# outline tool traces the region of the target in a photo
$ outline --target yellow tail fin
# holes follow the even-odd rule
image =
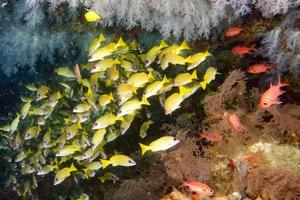
[[[160,48],[164,48],[169,46],[167,45],[169,44],[165,43],[164,39],[162,42],[161,40],[160,47]]]
[[[121,64],[121,63],[118,58],[117,58],[113,60],[113,64]]]
[[[146,96],[143,96],[142,99],[141,103],[144,105],[150,105],[149,101],[147,100]]]
[[[111,164],[109,160],[100,159],[100,160],[102,164],[103,169],[104,169]]]
[[[205,54],[206,57],[211,56],[213,55],[208,51],[206,51]]]
[[[116,120],[123,121],[124,121],[124,118],[122,116],[118,117],[117,115]]]
[[[106,39],[102,33],[101,33],[98,40],[99,40],[100,43],[104,42],[105,40],[106,42]]]
[[[189,91],[183,86],[179,86],[179,94],[183,96],[189,94]]]
[[[150,147],[150,146],[145,145],[141,143],[138,144],[140,145],[142,152],[142,157],[147,151],[151,150]]]
[[[183,50],[184,49],[188,50],[191,49],[188,45],[185,40],[184,40],[180,46],[179,48]]]
[[[195,69],[191,76],[191,79],[198,79],[197,76],[197,71]]]
[[[113,96],[112,92],[110,92],[109,97],[111,101],[114,101],[115,100]]]
[[[72,163],[69,169],[71,171],[69,172],[76,171],[77,171],[77,167],[76,169],[73,163]]]
[[[169,80],[165,75],[162,81],[163,85],[164,84],[170,81]]]
[[[121,36],[116,45],[116,47],[120,47],[128,45],[123,41],[122,37]]]
[[[152,73],[152,72],[151,70],[148,74],[148,78],[150,79],[154,79],[154,77]]]
[[[200,82],[200,85],[204,91],[206,88],[207,83],[205,81],[201,81],[203,82]]]

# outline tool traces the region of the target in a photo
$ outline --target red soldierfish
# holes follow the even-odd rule
[[[224,116],[227,117],[228,115],[228,120],[232,126],[234,130],[238,131],[236,132],[240,132],[244,129],[245,129],[241,124],[238,116],[234,113],[235,114],[230,114],[230,115],[226,112],[225,111]]]
[[[250,47],[242,46],[238,46],[232,49],[232,53],[235,55],[240,56],[245,54],[249,54],[253,51],[257,51],[257,48],[253,47],[256,45],[254,44]]]
[[[279,78],[279,80],[277,84],[278,85],[274,85],[270,84],[270,88],[266,91],[263,94],[260,101],[259,106],[260,108],[264,109],[268,108],[274,104],[279,104],[281,103],[278,97],[282,94],[286,92],[286,91],[281,90],[280,87],[286,86],[289,85],[285,83],[281,83]]]
[[[190,192],[194,192],[198,194],[202,198],[209,196],[212,196],[213,195],[213,191],[210,187],[203,183],[199,182],[183,182],[181,186],[178,187],[188,187],[190,191]]]
[[[268,70],[272,67],[276,66],[276,64],[268,64],[262,63],[264,64],[258,64],[250,65],[252,66],[248,67],[247,72],[254,74],[257,74],[266,72]]]
[[[232,27],[228,29],[225,31],[225,36],[230,37],[236,36],[240,34],[240,33],[243,29],[239,27]]]

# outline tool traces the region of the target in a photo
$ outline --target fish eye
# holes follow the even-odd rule
[[[98,123],[95,123],[94,126],[98,126]]]
[[[267,105],[267,103],[265,102],[262,104]]]
[[[55,182],[58,182],[58,178],[55,178]]]
[[[128,162],[130,163],[134,163],[130,160]]]
[[[67,134],[68,138],[71,134],[69,131]]]

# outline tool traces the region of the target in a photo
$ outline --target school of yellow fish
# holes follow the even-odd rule
[[[135,41],[127,43],[120,37],[116,42],[106,43],[106,37],[102,34],[91,42],[88,53],[89,59],[87,64],[73,67],[57,67],[54,72],[60,77],[61,82],[54,88],[44,85],[37,86],[32,84],[26,85],[28,92],[28,97],[20,97],[24,103],[10,124],[1,127],[1,131],[9,133],[10,143],[15,152],[15,156],[12,162],[22,169],[21,174],[11,178],[11,182],[15,184],[17,188],[23,185],[22,194],[24,194],[37,186],[37,176],[44,176],[50,173],[54,174],[53,185],[58,185],[70,176],[74,175],[86,179],[103,174],[97,178],[102,181],[117,179],[114,175],[102,169],[111,167],[121,166],[128,167],[133,166],[137,163],[129,156],[119,153],[108,156],[105,151],[105,147],[108,143],[125,134],[130,127],[136,116],[141,115],[141,109],[151,106],[152,99],[158,97],[166,115],[170,115],[180,108],[182,102],[200,89],[205,90],[218,73],[214,67],[209,67],[201,79],[197,67],[211,55],[208,51],[183,56],[192,51],[185,41],[180,44],[169,45],[164,41],[150,49],[145,54],[138,51],[139,44]],[[154,141],[147,145],[140,143],[142,155],[149,151],[155,152],[169,149],[180,142],[176,137],[166,135]],[[147,137],[147,132],[153,122],[150,116],[141,126],[139,135],[142,139]],[[171,70],[179,67],[183,72],[169,78],[165,70]],[[31,177],[25,184],[17,181],[21,175]],[[93,21],[93,13],[89,13],[87,17]],[[96,173],[102,168],[101,173]]]

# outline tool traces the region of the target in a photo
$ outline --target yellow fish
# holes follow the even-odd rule
[[[82,129],[81,124],[79,121],[77,123],[67,127],[65,130],[66,132],[66,139],[69,140],[76,136],[79,131],[79,129]]]
[[[137,71],[133,68],[133,64],[130,62],[126,60],[121,60],[120,62],[122,62],[120,64],[122,65],[120,65],[125,71],[130,72],[135,72]]]
[[[187,87],[186,85],[185,88],[187,91],[187,95],[186,93],[183,97],[183,99],[186,99],[195,93],[200,87],[199,83],[195,83]]]
[[[105,128],[111,125],[115,124],[115,122],[119,120],[123,121],[124,119],[121,117],[115,115],[111,113],[106,113],[106,114],[97,119],[94,123],[92,129],[100,129]]]
[[[25,118],[27,115],[31,106],[31,104],[32,100],[29,100],[29,101],[25,103],[21,109],[21,113],[22,119],[26,119]]]
[[[49,105],[53,108],[54,107],[55,107],[58,102],[58,100],[62,98],[62,95],[59,91],[55,93],[50,96],[48,100]]]
[[[124,135],[125,133],[129,128],[131,124],[134,119],[135,115],[134,117],[134,113],[133,115],[127,115],[123,116],[124,120],[125,121],[121,121],[120,129],[121,131],[121,135]]]
[[[71,155],[78,151],[81,151],[81,148],[80,147],[73,144],[69,145],[66,145],[62,148],[60,149],[56,155],[58,157],[63,157]]]
[[[162,50],[159,56],[158,64],[160,64],[161,61],[163,56],[168,53],[170,53],[178,55],[180,54],[182,50],[190,50],[190,48],[186,42],[185,40],[180,44],[182,45],[173,45],[169,47],[164,49],[165,50]]]
[[[140,146],[142,151],[142,155],[143,155],[148,151],[156,152],[159,151],[163,151],[168,149],[174,146],[180,142],[181,141],[172,136],[164,136],[150,143],[148,146],[141,143],[139,143]]]
[[[125,155],[116,155],[112,156],[109,160],[100,159],[100,160],[102,164],[103,169],[105,169],[107,166],[112,165],[113,167],[118,166],[123,166],[128,167],[136,165],[136,162],[129,157]]]
[[[99,21],[102,17],[94,11],[86,9],[88,12],[86,12],[84,16],[87,21],[90,22],[95,22]]]
[[[143,107],[141,106],[144,105],[150,105],[150,104],[145,96],[144,95],[141,101],[140,101],[137,99],[130,100],[121,105],[120,110],[119,108],[117,116],[122,116],[130,114],[132,114],[137,110]]]
[[[151,120],[149,120],[145,122],[141,125],[139,136],[142,138],[145,138],[147,136],[147,132],[151,124],[153,124],[153,121]]]
[[[101,162],[99,161],[95,161],[97,162],[92,162],[87,165],[85,169],[83,169],[85,172],[89,170],[93,171],[96,170],[100,169],[102,166]]]
[[[203,62],[208,58],[206,57],[212,56],[212,54],[207,51],[206,52],[202,52],[195,54],[191,56],[193,61],[195,61],[189,65],[188,64],[187,70],[189,70],[193,69]]]
[[[31,108],[28,113],[28,115],[37,115],[42,116],[48,114],[51,110],[51,106],[47,103],[45,104],[44,104],[41,106],[37,108]]]
[[[146,83],[150,82],[155,79],[154,78],[152,73],[151,71],[147,74],[144,72],[137,73],[131,76],[127,81],[128,84],[132,85],[136,88],[143,87]]]
[[[55,175],[54,181],[54,185],[60,184],[62,182],[68,177],[71,175],[71,172],[77,171],[77,170],[74,165],[73,162],[69,168],[67,167],[64,168],[57,171]]]
[[[89,50],[89,56],[91,56],[91,54],[101,46],[102,42],[106,41],[106,39],[102,33],[101,33],[99,37],[100,38],[97,38],[91,41],[93,42],[90,43]]]
[[[110,94],[104,94],[99,96],[98,102],[101,107],[104,107],[108,104],[115,100],[111,91]]]
[[[112,180],[114,184],[118,179],[119,181],[119,178],[114,174],[110,172],[105,173],[103,176],[97,178],[102,182],[100,183],[103,183],[107,180]]]
[[[48,147],[49,144],[51,139],[51,132],[52,132],[51,128],[48,128],[48,130],[43,137],[42,146],[44,147]]]
[[[217,68],[212,67],[209,67],[206,72],[204,76],[204,79],[201,83],[200,81],[200,85],[204,90],[206,89],[206,85],[208,84],[213,80],[215,80],[216,75],[219,74],[216,69]]]
[[[186,58],[183,57],[179,55],[172,53],[168,53],[163,56],[161,61],[160,66],[163,70],[167,69],[169,66],[169,64],[178,65],[185,65],[187,63],[192,63],[193,61],[194,60],[190,56]]]
[[[55,71],[58,75],[63,76],[69,78],[73,78],[75,79],[76,77],[73,70],[68,67],[58,67],[60,68],[56,68]]]
[[[42,99],[46,98],[48,93],[50,89],[49,87],[45,86],[41,85],[43,86],[40,86],[37,90],[37,97],[36,101],[40,101]]]
[[[177,75],[174,80],[174,86],[187,85],[185,84],[191,83],[193,79],[197,79],[197,71],[195,70],[192,74],[186,73],[182,73]]]
[[[103,141],[105,133],[106,133],[106,129],[104,128],[102,129],[98,129],[95,133],[92,138],[92,149],[93,149],[97,148],[99,144]]]
[[[73,110],[74,113],[82,113],[87,112],[92,108],[91,105],[84,103],[80,103],[82,104],[78,104]]]
[[[177,109],[180,108],[180,105],[184,99],[184,95],[187,95],[189,91],[184,88],[183,86],[179,86],[179,93],[174,93],[167,98],[164,103],[165,114],[167,115],[170,114]]]
[[[107,75],[109,80],[113,81],[117,81],[119,79],[120,75],[119,71],[116,66],[114,66],[110,68],[107,70]]]
[[[166,83],[170,82],[170,80],[165,77],[167,76],[164,76],[163,80],[159,81],[156,81],[150,84],[145,88],[144,92],[144,96],[147,98],[148,98],[152,96],[157,95],[159,91],[164,85]]]
[[[58,169],[58,165],[56,164],[51,164],[43,166],[41,170],[38,171],[37,175],[45,175],[55,170],[56,169]]]
[[[31,84],[28,84],[24,86],[26,87],[26,88],[31,91],[37,91],[37,87]]]
[[[146,54],[145,57],[146,67],[150,66],[153,61],[154,61],[157,56],[161,51],[161,49],[166,48],[164,47],[168,47],[168,44],[167,44],[163,41],[162,40],[159,46],[155,46],[150,49]]]
[[[10,132],[13,133],[17,130],[19,122],[20,122],[20,117],[22,116],[18,113],[15,115],[17,115],[15,119],[14,119],[10,125]]]
[[[137,88],[132,85],[131,85],[127,83],[122,83],[118,85],[117,90],[117,94],[120,98],[120,96],[124,96],[133,95],[133,93],[136,93]]]
[[[109,59],[101,60],[95,64],[96,65],[92,68],[91,73],[102,72],[103,72],[112,67],[116,65],[117,64],[121,64],[121,63],[118,59],[118,58],[114,59]]]
[[[24,139],[27,140],[32,139],[32,138],[37,136],[41,130],[39,126],[35,126],[33,127],[32,127],[28,129],[27,130],[25,134],[25,135]]]

